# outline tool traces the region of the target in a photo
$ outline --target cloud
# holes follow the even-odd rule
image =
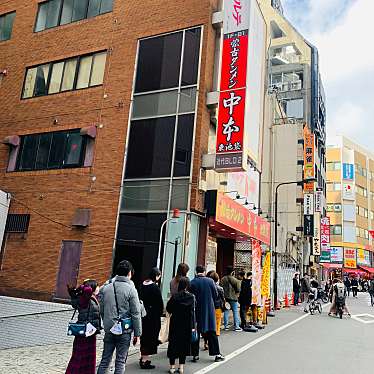
[[[374,117],[374,89],[374,51],[370,42],[372,18],[374,11],[374,0],[283,0],[286,16],[306,38],[319,49],[321,73],[326,92],[327,104],[327,121],[328,143],[331,143],[337,134],[344,135],[348,137],[369,149],[373,149],[374,139],[374,128],[371,124]]]

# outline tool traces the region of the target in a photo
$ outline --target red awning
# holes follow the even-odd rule
[[[369,273],[370,273],[374,274],[374,268],[363,266],[359,265],[358,267],[363,270]]]
[[[354,269],[348,268],[344,268],[344,272],[350,274],[362,275],[366,274],[366,272],[360,269]]]
[[[328,269],[335,269],[342,268],[342,264],[325,263],[324,263],[321,263],[319,264]]]

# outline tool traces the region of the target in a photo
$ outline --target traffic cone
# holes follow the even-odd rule
[[[292,298],[291,305],[295,305],[295,295],[296,294],[292,293]]]
[[[287,308],[289,308],[290,307],[289,302],[288,295],[286,292],[285,297],[285,303],[284,307]]]

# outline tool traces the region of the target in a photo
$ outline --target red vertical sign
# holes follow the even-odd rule
[[[324,251],[329,251],[330,249],[330,219],[329,217],[325,217],[321,219],[321,250]]]

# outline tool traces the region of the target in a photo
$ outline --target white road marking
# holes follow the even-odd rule
[[[226,356],[225,361],[214,363],[206,367],[195,372],[194,374],[204,374],[209,372],[226,363],[254,346],[260,343],[278,333],[288,328],[306,318],[311,315],[308,313],[270,332],[253,341],[233,352]]]
[[[356,315],[352,315],[352,319],[353,319],[361,323],[366,324],[370,324],[374,323],[374,315],[370,314],[360,314]],[[366,317],[372,319],[370,320],[365,320],[359,317]]]

